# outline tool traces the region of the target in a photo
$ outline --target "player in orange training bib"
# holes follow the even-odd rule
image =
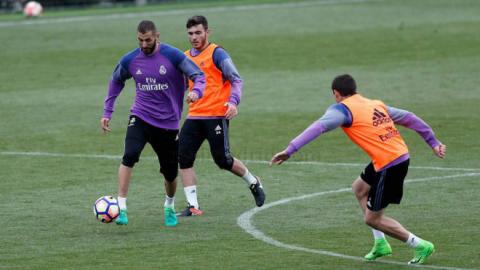
[[[372,228],[375,243],[371,251],[365,255],[365,260],[374,260],[380,257],[391,255],[392,250],[384,235],[385,234],[404,242],[415,250],[413,259],[408,262],[412,264],[421,264],[434,252],[434,245],[430,242],[422,239],[407,230],[396,220],[384,215],[385,208],[391,203],[399,204],[403,194],[403,185],[409,166],[409,153],[406,145],[395,125],[398,124],[417,131],[433,150],[438,157],[444,158],[447,147],[437,140],[431,128],[421,119],[412,113],[407,111],[387,106],[381,101],[368,99],[357,93],[355,80],[346,73],[335,78],[332,83],[332,89],[334,97],[337,103],[329,107],[323,116],[297,137],[291,141],[287,148],[272,157],[270,164],[281,164],[301,148],[325,132],[341,127],[349,138],[370,156],[371,162],[354,182],[352,187],[360,206],[363,211],[366,224]]]

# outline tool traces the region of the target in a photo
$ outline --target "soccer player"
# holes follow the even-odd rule
[[[124,87],[126,79],[134,78],[136,89],[136,95],[133,103],[126,133],[124,154],[118,172],[118,200],[121,211],[116,223],[120,225],[128,224],[126,200],[130,181],[134,165],[139,159],[141,153],[146,143],[150,144],[158,157],[161,173],[163,173],[166,196],[164,208],[166,226],[174,226],[178,223],[174,207],[174,198],[176,191],[176,180],[178,173],[178,131],[183,105],[183,101],[187,86],[185,76],[193,81],[192,91],[187,96],[187,101],[193,104],[202,97],[205,86],[205,78],[203,72],[177,48],[159,41],[159,35],[153,21],[141,21],[137,29],[137,36],[139,47],[129,52],[121,58],[113,73],[104,105],[104,112],[101,121],[101,126],[104,132],[110,132],[109,125],[114,108],[115,101]]]
[[[434,154],[443,159],[446,153],[446,146],[437,140],[431,128],[421,119],[411,112],[388,106],[378,100],[367,99],[356,92],[356,82],[350,75],[346,74],[335,78],[332,83],[332,90],[336,103],[328,108],[323,116],[290,142],[287,148],[272,157],[270,164],[281,164],[288,159],[301,148],[325,132],[341,127],[348,137],[368,154],[372,160],[357,179],[353,183],[352,188],[363,211],[365,223],[372,228],[375,240],[372,250],[365,256],[365,260],[372,260],[391,254],[392,250],[384,235],[386,234],[403,242],[414,249],[414,257],[408,264],[422,264],[434,251],[434,245],[430,242],[422,239],[404,228],[399,222],[384,214],[385,209],[390,203],[399,204],[402,198],[403,190],[403,183],[407,173],[409,164],[409,154],[408,149],[394,124],[398,124],[418,132],[433,150]]]
[[[211,154],[216,164],[222,169],[227,170],[240,177],[246,182],[254,197],[257,206],[262,206],[265,199],[265,193],[258,177],[254,176],[241,161],[233,157],[230,152],[228,135],[229,121],[237,115],[242,91],[243,82],[228,53],[220,46],[209,42],[208,38],[210,33],[207,20],[204,16],[194,16],[188,19],[186,26],[189,40],[193,48],[184,53],[200,67],[205,74],[207,80],[204,96],[201,100],[189,106],[189,112],[180,132],[179,147],[179,158],[180,172],[188,205],[186,209],[179,214],[183,216],[201,215],[203,213],[199,208],[197,193],[197,178],[193,167],[197,151],[205,139],[209,142]],[[191,91],[195,91],[194,85]]]

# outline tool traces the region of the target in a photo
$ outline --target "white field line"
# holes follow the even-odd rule
[[[253,216],[261,211],[280,205],[289,203],[295,201],[307,199],[313,197],[346,192],[350,192],[352,188],[344,188],[340,189],[320,192],[287,198],[266,204],[260,208],[254,208],[241,214],[237,219],[237,223],[243,230],[257,239],[274,246],[290,250],[300,251],[334,257],[350,260],[361,261],[365,260],[361,257],[347,255],[319,249],[313,249],[284,243],[274,239],[266,235],[252,224],[251,220]],[[445,179],[452,178],[470,177],[475,176],[480,176],[480,173],[464,173],[466,174],[461,174],[437,177],[420,178],[407,180],[406,183],[411,183]],[[452,267],[431,265],[412,265],[412,267],[416,267],[433,269],[454,270],[454,269],[461,270],[466,270],[466,269]],[[411,266],[403,262],[379,260],[374,263],[390,264],[406,266]]]
[[[34,25],[53,24],[57,24],[75,22],[98,21],[131,18],[139,18],[159,16],[190,15],[194,13],[205,13],[207,12],[212,13],[227,12],[244,11],[279,8],[286,9],[306,7],[322,5],[329,5],[346,4],[367,2],[367,0],[325,0],[321,1],[307,1],[295,3],[259,4],[231,6],[225,6],[204,8],[184,9],[167,10],[163,11],[130,13],[119,13],[115,14],[71,17],[44,19],[38,19],[22,21],[16,21],[0,22],[0,27],[10,27]]]
[[[10,151],[0,151],[0,155],[9,156],[33,156],[50,157],[73,158],[101,159],[121,160],[121,156],[119,155],[97,154],[69,154],[63,153],[41,152],[32,152]],[[340,167],[365,167],[367,164],[357,163],[334,163],[311,161],[289,161],[284,164],[303,165],[327,166]],[[413,166],[409,166],[409,168],[416,169],[432,170],[445,171],[451,171],[480,172],[480,168],[467,168],[445,167]],[[246,163],[259,164],[269,164],[269,162],[264,160],[246,160],[242,159],[242,161]],[[151,160],[156,159],[156,157],[141,157],[142,159]],[[209,159],[198,159],[201,161],[211,160]]]

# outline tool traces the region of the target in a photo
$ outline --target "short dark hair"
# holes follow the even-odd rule
[[[205,30],[208,29],[208,23],[207,18],[201,15],[196,15],[191,17],[187,20],[186,27],[187,29],[194,26],[199,25],[203,25]]]
[[[137,31],[140,33],[144,34],[151,31],[154,33],[156,33],[157,32],[155,24],[151,21],[147,20],[143,20],[138,24]]]
[[[356,94],[356,83],[354,79],[351,75],[347,74],[343,74],[336,77],[334,79],[332,83],[332,91],[337,90],[341,96],[348,96]]]

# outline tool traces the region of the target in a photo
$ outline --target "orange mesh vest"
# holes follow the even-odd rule
[[[206,85],[203,97],[194,103],[190,104],[188,116],[198,117],[209,116],[224,116],[227,109],[224,103],[228,102],[231,94],[231,86],[230,82],[223,79],[222,73],[215,65],[213,59],[213,54],[218,45],[212,43],[199,54],[196,56],[192,56],[189,51],[184,52],[188,58],[189,58],[204,72],[206,80]],[[193,83],[190,80],[189,84],[190,92],[192,89]]]
[[[396,128],[392,120],[388,114],[387,109],[384,103],[380,101],[367,99],[358,94],[356,94],[340,102],[348,107],[352,115],[352,126],[342,128],[348,137],[368,154],[372,160],[375,170],[378,171],[391,162],[403,155],[408,153],[408,149],[399,132]]]

